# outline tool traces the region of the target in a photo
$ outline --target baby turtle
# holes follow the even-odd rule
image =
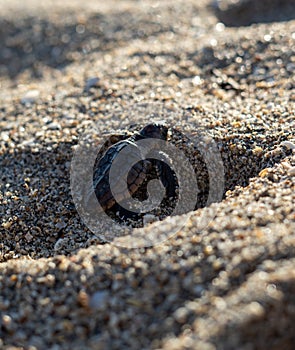
[[[108,211],[117,212],[125,218],[138,218],[138,215],[121,207],[118,203],[129,197],[134,196],[154,171],[156,169],[166,190],[169,195],[174,191],[169,187],[173,187],[175,192],[175,179],[171,172],[167,172],[167,166],[163,165],[162,161],[155,160],[147,158],[135,163],[131,160],[143,158],[140,149],[137,144],[137,141],[151,138],[167,140],[168,136],[168,127],[157,123],[153,123],[146,126],[138,132],[126,139],[118,142],[111,146],[107,150],[101,158],[95,165],[93,177],[93,187],[96,197],[104,211],[108,213]],[[116,189],[116,201],[113,196],[110,186],[109,180],[111,167],[114,161],[121,151],[128,146],[128,157],[119,158],[119,163],[114,167],[112,177],[114,180],[113,189],[117,185],[124,172],[124,168],[129,170],[127,178],[127,185],[128,193],[125,191],[120,192],[120,186]],[[133,164],[128,168],[128,164]]]

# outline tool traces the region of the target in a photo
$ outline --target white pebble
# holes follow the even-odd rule
[[[1,139],[6,142],[6,140],[7,142],[10,138],[8,133],[2,132],[1,135]]]
[[[284,146],[288,149],[290,149],[294,150],[295,148],[295,144],[293,142],[289,141],[284,141],[282,142],[281,142],[280,146]]]
[[[291,176],[295,176],[295,167],[291,167],[288,171],[288,175]]]
[[[40,93],[38,90],[29,90],[28,93],[27,91],[23,97],[22,96],[21,103],[26,104],[30,104],[35,102],[38,97],[39,97]]]

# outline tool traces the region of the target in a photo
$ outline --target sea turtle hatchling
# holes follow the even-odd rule
[[[133,196],[140,190],[150,174],[156,169],[157,172],[166,190],[166,196],[174,193],[176,184],[174,172],[169,171],[167,164],[158,160],[148,158],[132,163],[132,159],[142,159],[142,154],[136,142],[140,140],[153,138],[167,141],[168,135],[168,127],[158,123],[150,123],[139,131],[134,133],[131,137],[116,143],[107,149],[105,153],[95,165],[93,175],[93,187],[92,192],[94,192],[97,200],[98,200],[102,209],[106,212],[110,211],[115,212],[120,212],[118,216],[122,216],[126,219],[131,218],[138,218],[138,215],[121,207],[118,203],[131,196]],[[116,201],[113,195],[110,186],[109,180],[111,167],[114,161],[121,151],[128,146],[128,160],[122,156],[121,163],[111,170],[116,172],[112,176],[115,180],[114,186],[116,187],[116,179],[122,177],[123,167],[129,164],[133,164],[127,176],[127,188],[129,193],[116,191]]]

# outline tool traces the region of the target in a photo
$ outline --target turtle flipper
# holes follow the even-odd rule
[[[176,175],[172,168],[166,162],[158,160],[156,165],[158,169],[159,175],[159,177],[166,191],[166,196],[167,198],[172,200],[176,200],[178,196],[177,194],[177,190],[179,186]]]

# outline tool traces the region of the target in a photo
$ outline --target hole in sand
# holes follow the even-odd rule
[[[72,143],[61,143],[57,146],[49,144],[45,147],[32,148],[26,145],[23,149],[15,149],[13,155],[9,152],[3,154],[0,159],[0,163],[3,170],[2,178],[6,180],[1,182],[1,212],[2,224],[0,228],[1,232],[1,261],[6,261],[10,259],[22,256],[29,256],[33,258],[47,257],[59,254],[70,254],[77,249],[99,243],[99,239],[93,238],[93,234],[85,227],[76,210],[70,194],[70,163],[72,155]],[[250,134],[233,135],[215,140],[222,157],[225,174],[224,191],[223,195],[237,186],[245,186],[249,183],[249,179],[257,176],[262,169],[273,165],[288,154],[287,150],[276,151],[277,145],[287,139],[287,135],[265,139],[264,137],[254,136]],[[201,178],[201,187],[205,195],[207,190],[205,170],[205,177]],[[193,150],[188,147],[186,151],[191,157]],[[112,141],[117,141],[115,136]]]

